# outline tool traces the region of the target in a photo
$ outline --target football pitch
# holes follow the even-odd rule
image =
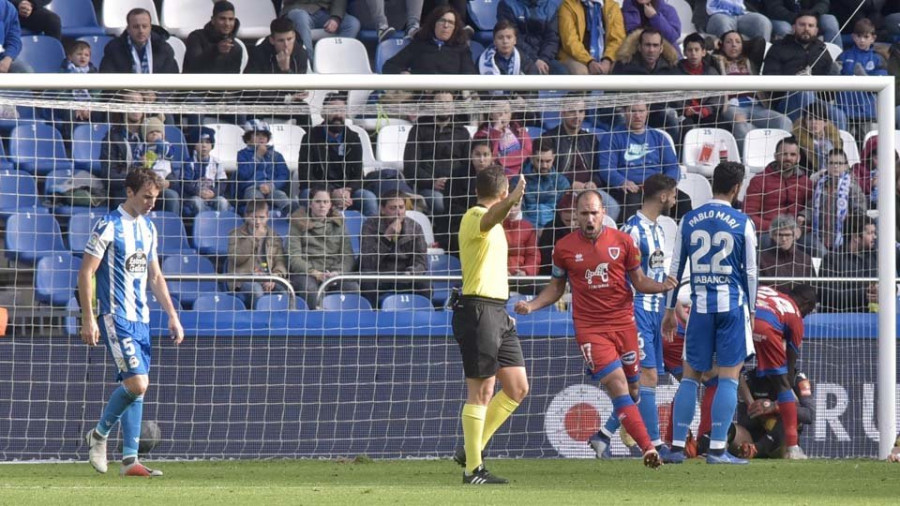
[[[393,505],[410,504],[512,505],[605,504],[781,504],[801,505],[846,504],[896,504],[900,489],[900,465],[867,460],[814,460],[802,462],[755,460],[748,467],[709,466],[699,459],[654,470],[644,469],[638,460],[489,460],[490,470],[512,481],[508,486],[462,486],[460,469],[451,460],[403,460],[375,461],[363,458],[343,461],[304,460],[172,462],[147,463],[166,472],[166,476],[153,479],[118,477],[118,465],[111,463],[108,475],[99,475],[86,464],[13,464],[0,466],[0,504],[110,504],[187,506],[239,504],[262,505],[289,504]]]

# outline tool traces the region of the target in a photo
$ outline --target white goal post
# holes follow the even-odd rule
[[[483,91],[502,90],[563,90],[637,92],[658,92],[684,90],[708,92],[743,90],[786,92],[798,90],[823,92],[858,91],[877,93],[877,133],[879,137],[878,166],[885,190],[896,180],[894,159],[895,147],[895,86],[893,77],[730,76],[726,79],[707,76],[663,76],[643,79],[632,76],[567,76],[359,75],[317,74],[295,75],[176,75],[88,74],[5,74],[0,88],[7,90],[137,89],[164,90],[471,90]],[[894,191],[879,191],[877,205],[879,211],[878,258],[879,286],[878,342],[877,395],[878,457],[883,460],[889,455],[897,433],[896,399],[897,297],[894,275],[897,263],[896,241],[893,231],[897,229]]]

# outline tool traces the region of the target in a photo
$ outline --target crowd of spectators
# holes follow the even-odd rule
[[[194,118],[127,112],[99,115],[88,110],[51,111],[49,118],[69,142],[74,124],[104,122],[110,125],[100,152],[101,167],[81,203],[112,207],[124,200],[124,175],[136,166],[153,168],[167,181],[156,207],[189,220],[202,211],[234,211],[247,220],[230,234],[229,271],[285,276],[312,308],[319,284],[339,273],[422,274],[428,270],[426,251],[434,246],[454,254],[459,218],[472,203],[474,174],[498,164],[510,178],[525,177],[528,187],[525,198],[506,221],[512,275],[548,274],[553,243],[573,228],[573,196],[586,189],[599,190],[609,217],[622,224],[642,205],[642,181],[658,172],[682,180],[678,147],[690,128],[710,126],[731,130],[740,148],[753,128],[780,129],[792,134],[777,143],[774,161],[747,181],[743,206],[764,238],[760,259],[763,275],[808,277],[815,273],[844,276],[850,264],[861,273],[874,272],[874,224],[867,221],[878,192],[877,136],[864,143],[860,162],[851,167],[840,131],[851,128],[860,112],[847,107],[868,101],[869,96],[828,96],[800,91],[778,94],[750,92],[701,100],[633,102],[611,111],[586,108],[586,95],[568,94],[555,123],[523,113],[516,106],[519,96],[498,93],[465,98],[484,102],[481,115],[460,115],[455,109],[460,93],[435,92],[416,97],[435,112],[412,118],[401,168],[373,183],[365,174],[362,130],[348,128],[348,95],[334,92],[324,99],[321,124],[299,123],[306,130],[293,175],[285,155],[273,146],[271,125],[257,117],[234,118],[245,131],[235,171],[229,173],[213,154],[217,133]],[[501,0],[490,45],[476,55],[469,48],[474,30],[461,2],[405,2],[406,25],[391,27],[383,0],[366,0],[366,23],[350,14],[346,0],[276,0],[277,16],[265,38],[239,45],[241,23],[231,2],[220,0],[211,4],[209,22],[186,37],[183,73],[241,73],[287,74],[308,72],[314,55],[313,31],[322,29],[325,36],[357,37],[363,24],[374,23],[379,42],[398,36],[401,27],[409,42],[383,65],[383,73],[436,74],[614,74],[660,79],[669,75],[885,75],[900,70],[900,10],[888,1],[873,11],[843,12],[827,0],[695,0],[693,22],[701,33],[684,34],[684,21],[666,0]],[[0,72],[30,72],[30,64],[19,57],[23,32],[61,38],[67,49],[60,71],[75,73],[180,73],[169,35],[143,8],[128,12],[125,30],[106,45],[98,68],[91,63],[91,45],[62,37],[60,19],[43,0],[0,0]],[[431,295],[427,281],[351,281],[330,285],[344,292],[359,292],[377,305],[378,296],[396,290]],[[826,286],[827,306],[833,310],[861,310],[871,299],[871,286],[839,294]],[[343,211],[356,211],[365,217],[357,259],[351,251]],[[236,282],[230,288],[253,298],[276,289],[275,284]],[[123,104],[161,101],[154,93],[129,91],[114,97]],[[290,234],[282,244],[269,223],[270,216],[290,218]],[[691,197],[680,189],[671,217],[677,220],[691,209]],[[424,227],[406,214],[416,209],[427,217],[435,241],[429,245]],[[841,32],[850,33],[849,47],[834,61],[825,43],[842,45]],[[167,137],[171,125],[183,128],[185,150]],[[89,90],[71,90],[76,101],[97,99]],[[308,99],[306,92],[276,98],[287,103]]]

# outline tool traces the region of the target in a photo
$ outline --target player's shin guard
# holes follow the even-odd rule
[[[704,391],[701,402],[701,416],[699,424],[697,437],[699,438],[709,433],[711,429],[711,414],[712,406],[718,384],[718,378],[716,377],[708,380],[703,383],[704,387]]]
[[[488,405],[485,416],[482,440],[482,450],[486,447],[490,439],[499,428],[512,414],[520,405],[501,390],[498,394],[494,396]]]
[[[103,437],[107,437],[111,429],[135,400],[138,397],[129,391],[124,385],[120,385],[111,395],[96,428],[97,433]]]
[[[130,457],[137,457],[141,431],[143,407],[143,395],[135,398],[129,407],[122,415],[121,419],[123,443],[123,460]]]
[[[655,449],[651,441],[638,409],[630,395],[623,395],[612,400],[615,413],[621,423],[637,443],[643,452]]]
[[[710,454],[720,454],[724,452],[726,448],[728,431],[734,416],[737,403],[737,398],[738,380],[730,378],[720,378],[717,390],[712,403],[711,418]]]
[[[662,444],[659,425],[659,416],[656,401],[656,387],[640,386],[640,401],[637,406],[651,441],[654,446],[658,446]]]
[[[464,445],[466,452],[466,469],[467,473],[472,474],[482,463],[481,455],[482,443],[487,407],[482,405],[465,404],[463,408],[461,418],[464,436]]]
[[[785,441],[785,445],[789,447],[794,446],[798,444],[798,426],[796,400],[792,391],[779,392],[777,399],[780,415],[784,431]]]
[[[699,385],[697,381],[689,378],[684,378],[681,382],[673,400],[672,416],[674,420],[672,442],[673,450],[683,450],[690,426],[693,421],[694,413],[696,408],[697,396]]]

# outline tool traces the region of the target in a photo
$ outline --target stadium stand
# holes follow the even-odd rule
[[[107,35],[92,35],[90,36],[84,36],[77,39],[88,43],[91,48],[91,62],[95,67],[99,68],[101,62],[105,51],[106,44],[114,38]]]
[[[103,27],[99,24],[93,4],[90,0],[54,0],[47,5],[48,9],[56,13],[60,17],[62,24],[62,35],[65,37],[88,37],[101,36],[106,33]],[[99,65],[99,58],[96,64]]]
[[[775,148],[778,141],[783,138],[790,137],[792,133],[778,129],[755,129],[748,132],[744,142],[743,162],[746,166],[748,172],[755,173],[763,171],[766,166],[774,160]]]
[[[175,60],[178,66],[179,72],[181,72],[183,68],[183,64],[186,52],[186,47],[183,41],[176,37],[169,37],[166,41],[172,49],[174,54]]]
[[[107,135],[109,128],[108,124],[95,123],[78,125],[73,129],[72,140],[72,156],[75,169],[86,170],[97,174],[101,169],[100,154],[103,140]]]
[[[316,73],[325,74],[372,74],[366,47],[358,40],[338,37],[323,38],[316,43],[314,57],[314,68]]]
[[[205,24],[209,21],[212,11],[212,7],[209,1],[205,0],[164,0],[161,9],[161,24],[171,35],[185,40],[192,31],[203,28]]]
[[[431,301],[421,295],[409,293],[399,293],[386,296],[381,302],[381,310],[391,312],[410,310],[424,310],[433,311],[434,309]]]
[[[59,224],[52,215],[45,213],[18,212],[11,213],[6,223],[6,256],[11,261],[19,261],[28,264],[34,264],[42,257],[58,252],[66,251]]]
[[[306,303],[301,297],[297,297],[294,309],[290,307],[290,298],[287,294],[281,293],[271,293],[261,296],[256,300],[254,310],[259,311],[268,311],[272,312],[277,311],[302,310],[308,310]]]
[[[202,256],[225,257],[228,252],[228,239],[230,231],[242,225],[244,220],[232,211],[202,211],[195,217],[193,227],[193,244]]]
[[[161,257],[190,255],[194,255],[198,252],[188,244],[187,238],[184,225],[180,216],[174,214],[166,211],[152,211],[148,216],[157,228],[158,240],[157,252]]]
[[[216,274],[214,266],[207,258],[195,255],[174,255],[165,258],[162,262],[161,269],[165,276],[176,274]],[[169,291],[179,299],[185,308],[191,308],[197,298],[204,294],[210,294],[218,291],[216,281],[197,281],[179,280],[169,277],[168,282]]]
[[[235,7],[235,16],[241,21],[240,36],[247,39],[253,39],[268,36],[270,32],[270,22],[277,17],[274,6],[271,2],[256,0],[230,0]]]
[[[322,298],[321,305],[321,309],[328,311],[372,311],[372,307],[368,300],[358,294],[328,293]]]
[[[131,10],[135,8],[143,8],[150,12],[152,25],[160,25],[159,17],[153,0],[104,0],[102,7],[102,22],[107,34],[118,36],[124,30],[127,25],[126,15]]]
[[[36,175],[43,176],[56,169],[72,169],[74,165],[73,161],[68,158],[60,133],[52,126],[39,122],[20,122],[20,126],[13,128],[9,138],[9,155],[10,159],[18,169]]]
[[[7,168],[0,171],[0,220],[5,220],[12,214],[22,212],[44,214],[48,213],[48,209],[42,206],[38,198],[36,184],[33,176],[29,174]]]
[[[192,310],[197,311],[207,311],[211,312],[226,311],[242,311],[247,309],[243,301],[234,295],[222,293],[204,294],[196,298],[193,304]]]
[[[61,42],[57,39],[49,36],[39,35],[30,35],[21,37],[22,47],[19,57],[28,62],[35,72],[40,73],[55,73],[59,71],[61,62],[67,57]]]
[[[37,264],[34,278],[35,288],[35,298],[37,302],[54,306],[66,306],[72,294],[77,282],[77,274],[81,264],[81,259],[73,256],[67,252],[56,252],[40,259]]]

